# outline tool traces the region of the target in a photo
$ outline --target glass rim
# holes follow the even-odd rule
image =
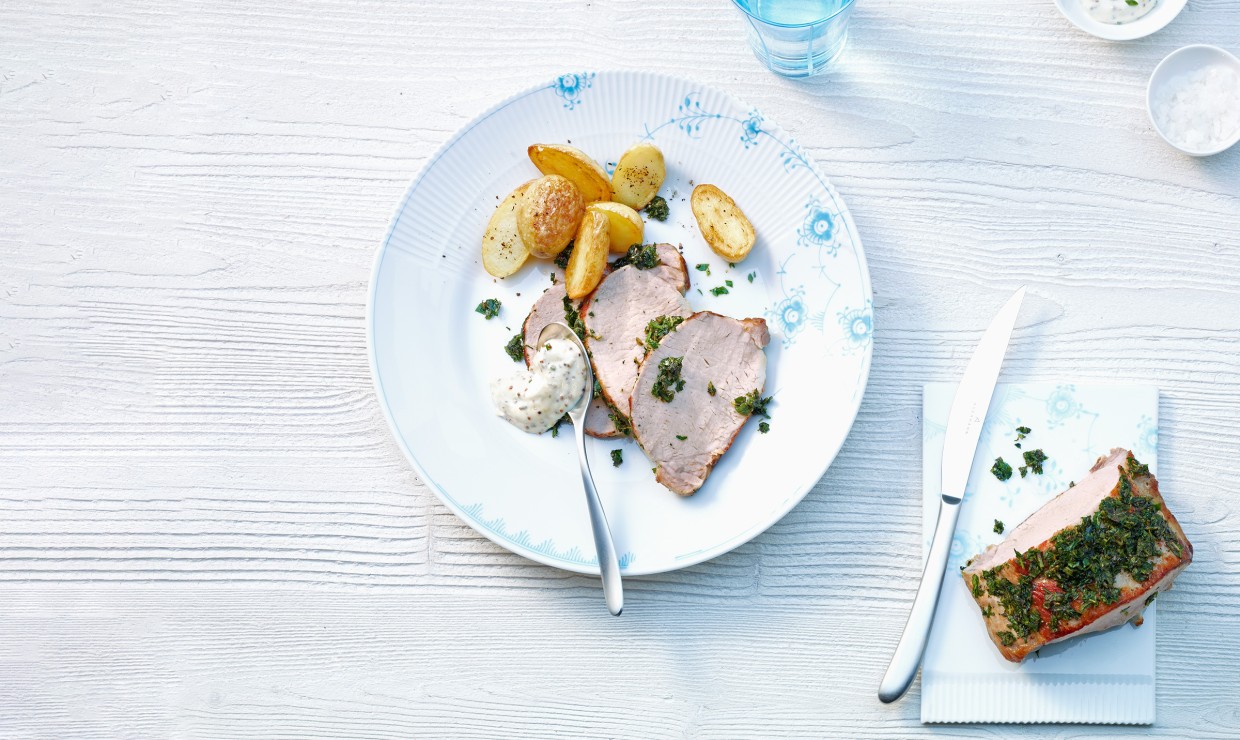
[[[831,20],[846,10],[854,4],[856,0],[845,0],[835,12],[827,16],[813,21],[800,23],[786,23],[771,21],[763,18],[742,5],[740,0],[732,0],[735,7],[752,19],[768,26],[782,28],[808,28]]]

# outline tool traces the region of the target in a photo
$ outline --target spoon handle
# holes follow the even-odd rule
[[[618,562],[613,541],[604,511],[593,480],[586,452],[583,425],[575,425],[575,434],[582,477],[600,569],[606,605],[610,613],[614,616],[620,615],[623,608],[623,586]]]

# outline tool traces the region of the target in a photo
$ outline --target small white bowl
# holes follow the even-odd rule
[[[1240,141],[1240,129],[1229,139],[1225,141],[1218,147],[1208,150],[1194,150],[1183,147],[1170,140],[1160,127],[1154,114],[1154,98],[1170,80],[1179,75],[1191,72],[1210,65],[1221,64],[1229,66],[1240,76],[1240,59],[1223,49],[1209,45],[1189,45],[1176,50],[1164,58],[1151,74],[1147,87],[1147,112],[1154,128],[1167,143],[1186,154],[1198,157],[1210,156],[1226,150]]]
[[[1082,0],[1055,0],[1056,5],[1060,11],[1073,25],[1097,37],[1109,40],[1120,41],[1133,40],[1145,37],[1162,29],[1178,16],[1186,4],[1187,0],[1159,0],[1153,9],[1144,16],[1132,22],[1118,25],[1099,22],[1090,17]]]

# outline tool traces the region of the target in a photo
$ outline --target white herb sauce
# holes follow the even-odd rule
[[[1081,0],[1090,17],[1094,20],[1105,24],[1119,25],[1132,22],[1148,14],[1156,4],[1157,0],[1085,0]]]
[[[575,405],[585,391],[586,378],[584,360],[580,351],[572,341],[557,338],[548,341],[538,348],[532,358],[529,370],[492,381],[491,394],[497,414],[525,432],[540,433],[548,430],[571,408]]]

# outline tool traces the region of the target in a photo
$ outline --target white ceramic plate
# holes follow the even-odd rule
[[[399,443],[422,479],[456,515],[499,545],[534,560],[576,572],[598,573],[571,435],[526,435],[493,414],[487,389],[491,379],[519,368],[502,350],[556,270],[552,263],[532,261],[516,275],[500,282],[487,275],[480,264],[480,237],[496,203],[514,187],[538,174],[525,154],[530,143],[572,142],[608,166],[637,140],[650,139],[664,152],[669,174],[661,192],[671,204],[667,223],[648,220],[646,240],[682,244],[688,264],[710,263],[711,275],[691,269],[690,304],[740,318],[765,317],[771,330],[766,395],[773,395],[771,431],[762,435],[751,420],[697,494],[683,499],[656,483],[642,451],[630,440],[589,440],[589,454],[625,574],[636,575],[672,571],[727,552],[764,531],[797,504],[825,472],[850,430],[865,388],[871,357],[872,295],[862,247],[849,212],[814,163],[781,129],[722,91],[649,72],[570,73],[506,100],[466,125],[430,161],[409,188],[375,261],[368,312],[369,347],[378,396]],[[714,182],[737,201],[755,225],[759,240],[749,258],[731,270],[702,240],[688,205],[691,183]],[[494,297],[503,301],[500,317],[487,321],[473,309],[481,300]],[[732,280],[730,294],[715,297],[708,290]],[[623,449],[624,465],[612,467],[609,452]]]
[[[1055,4],[1066,19],[1078,28],[1090,34],[1103,39],[1120,41],[1133,40],[1146,37],[1162,29],[1178,16],[1185,6],[1188,0],[1158,0],[1157,4],[1145,15],[1131,22],[1123,24],[1110,24],[1097,21],[1092,18],[1081,0],[1055,0]]]

